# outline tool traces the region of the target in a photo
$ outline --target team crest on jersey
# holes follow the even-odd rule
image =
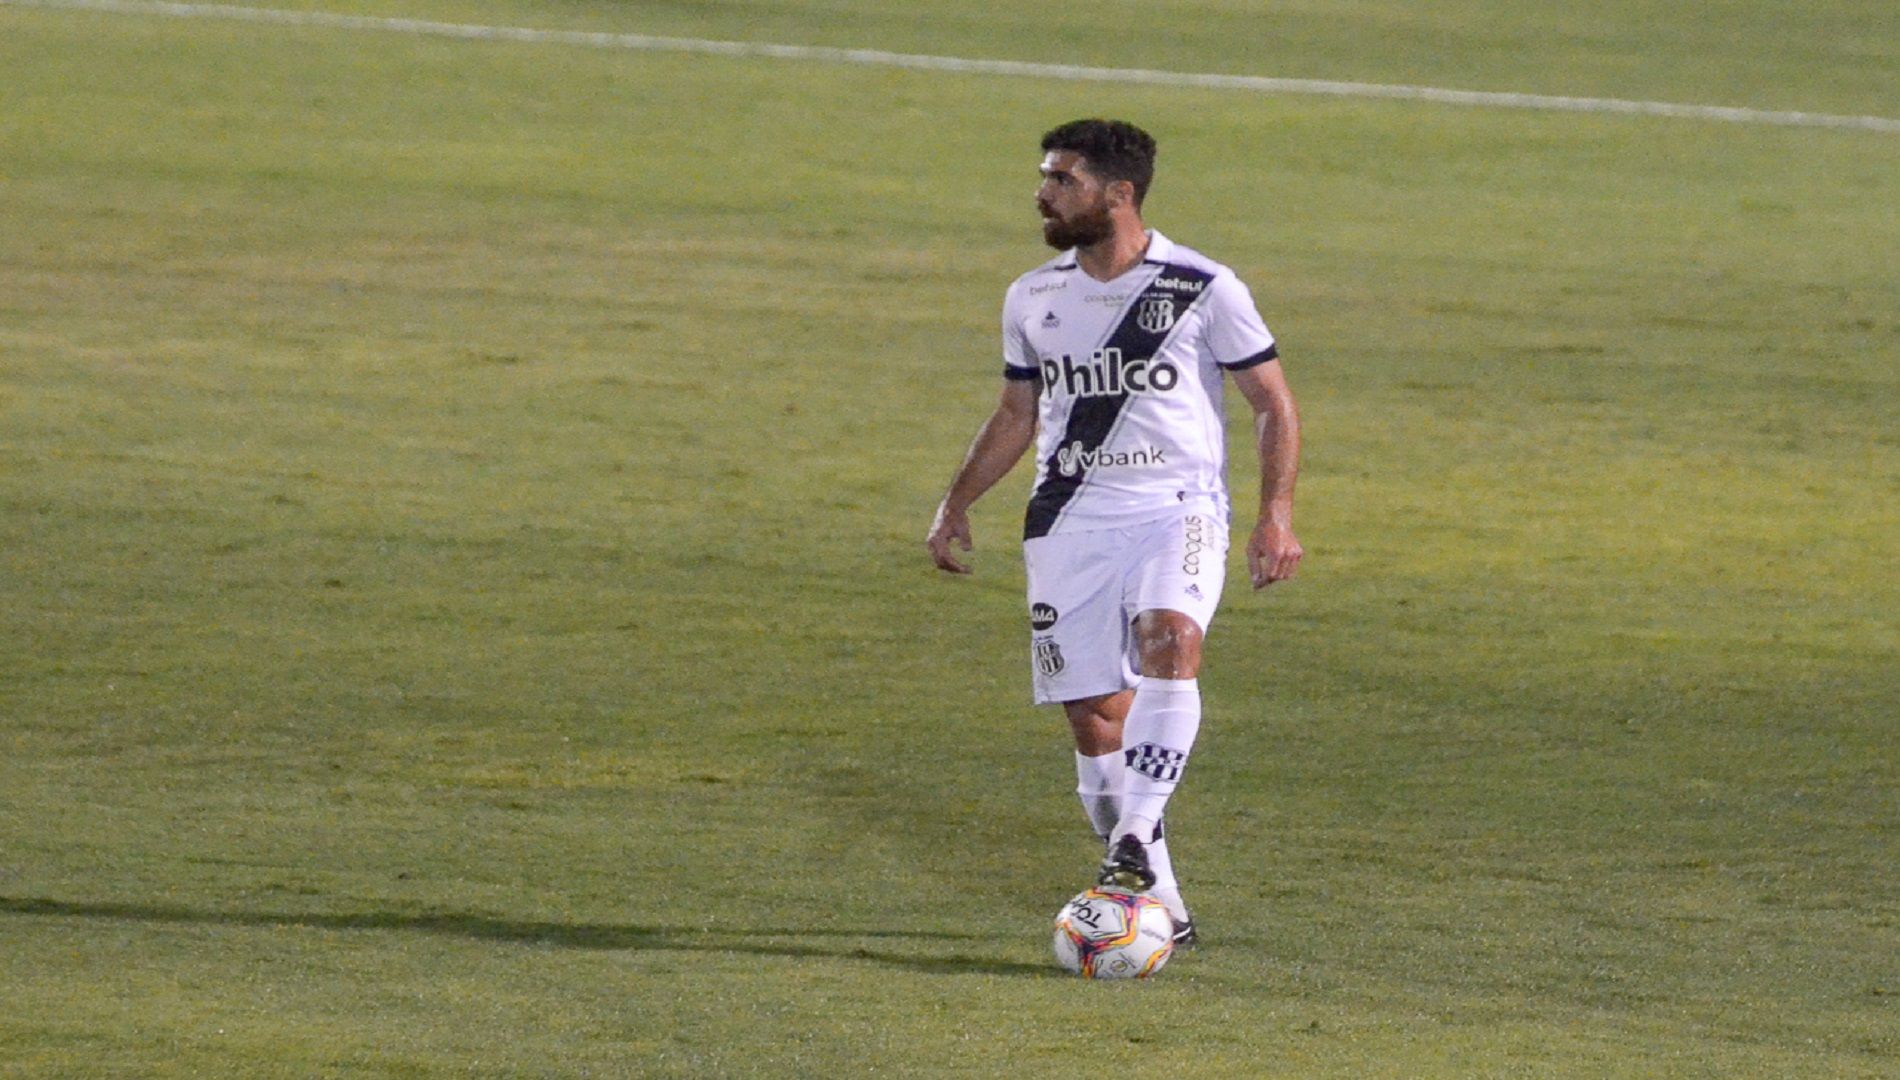
[[[1151,333],[1165,332],[1173,327],[1176,316],[1173,298],[1165,296],[1159,297],[1143,297],[1137,315],[1137,323],[1142,329]]]
[[[1056,642],[1052,637],[1041,637],[1034,640],[1034,655],[1037,668],[1043,675],[1053,677],[1065,669],[1066,663]]]

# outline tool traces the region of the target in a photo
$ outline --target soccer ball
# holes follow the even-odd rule
[[[1165,905],[1151,897],[1113,889],[1092,888],[1072,898],[1056,915],[1053,943],[1057,961],[1064,969],[1087,978],[1107,979],[1144,978],[1159,970],[1173,953],[1173,922]]]

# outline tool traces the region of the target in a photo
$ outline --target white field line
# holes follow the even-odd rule
[[[0,0],[0,5],[171,17],[225,19],[285,25],[350,29],[489,41],[506,41],[626,50],[705,54],[892,67],[926,71],[1233,90],[1263,93],[1409,100],[1458,105],[1652,116],[1749,124],[1847,129],[1900,133],[1900,119],[1635,100],[1474,91],[1418,86],[1083,66],[898,53],[876,50],[496,26],[160,0]]]

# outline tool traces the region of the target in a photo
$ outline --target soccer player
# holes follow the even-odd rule
[[[1140,212],[1154,172],[1155,142],[1128,122],[1091,119],[1067,123],[1045,134],[1036,202],[1046,243],[1062,253],[1016,280],[1006,292],[1002,322],[1004,380],[998,405],[980,428],[935,514],[925,544],[937,567],[957,575],[971,572],[952,549],[973,549],[967,510],[1035,444],[1036,475],[1026,517],[1024,542],[1035,702],[1062,704],[1075,741],[1078,795],[1106,849],[1097,884],[1151,893],[1168,905],[1183,945],[1197,936],[1175,878],[1162,824],[1165,808],[1189,761],[1202,716],[1198,681],[1204,637],[1222,592],[1229,532],[1221,374],[1225,371],[1252,409],[1262,479],[1258,516],[1245,550],[1254,588],[1292,577],[1303,554],[1290,523],[1299,447],[1299,418],[1274,345],[1246,287],[1231,270],[1145,226]]]

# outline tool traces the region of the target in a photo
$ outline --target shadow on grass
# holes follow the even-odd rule
[[[0,897],[0,915],[104,919],[188,925],[420,932],[479,940],[591,950],[644,950],[742,953],[793,958],[856,959],[931,973],[1055,977],[1055,967],[979,956],[918,954],[842,943],[851,940],[969,941],[978,935],[951,932],[859,929],[742,930],[510,920],[472,914],[380,912],[294,914],[275,912],[199,910],[170,905]]]

